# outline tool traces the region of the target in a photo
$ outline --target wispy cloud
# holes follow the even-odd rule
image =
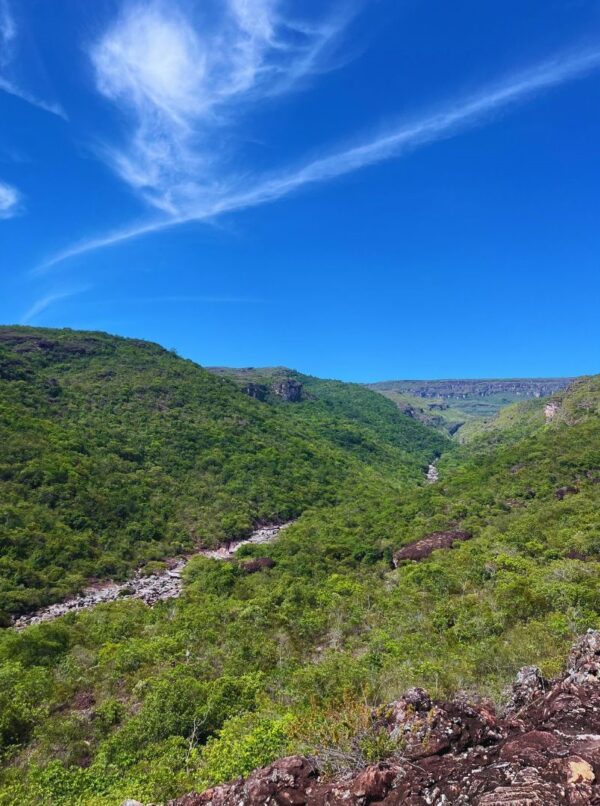
[[[15,83],[1,76],[0,77],[0,91],[4,92],[20,99],[25,102],[46,112],[50,113],[59,117],[68,122],[68,116],[60,104],[46,101],[30,93],[19,86]]]
[[[209,295],[187,294],[177,295],[167,294],[157,296],[141,297],[129,296],[117,298],[99,299],[90,299],[87,304],[94,307],[110,306],[115,307],[121,305],[130,307],[134,305],[168,305],[191,304],[226,305],[269,304],[273,301],[260,298],[222,295]]]
[[[292,169],[258,179],[247,189],[241,190],[232,182],[222,181],[221,185],[207,189],[199,198],[188,199],[188,205],[177,205],[176,211],[159,218],[127,227],[99,237],[80,242],[50,257],[38,270],[43,270],[76,256],[188,222],[210,220],[222,214],[259,205],[279,199],[306,186],[324,182],[394,157],[398,157],[422,146],[453,136],[466,129],[484,123],[492,116],[540,92],[586,75],[600,67],[600,49],[564,54],[514,75],[469,97],[462,97],[414,120],[400,124],[383,133],[352,146],[341,149]]]
[[[45,101],[22,87],[10,74],[14,63],[17,46],[17,39],[18,30],[8,0],[0,0],[0,91],[16,97],[33,106],[67,120],[67,115],[61,106],[57,103]]]
[[[227,159],[226,134],[233,117],[258,98],[286,91],[306,75],[317,70],[317,64],[348,18],[340,16],[313,24],[284,17],[280,0],[225,0],[215,5],[220,13],[209,15],[174,0],[153,0],[149,2],[127,2],[121,13],[90,51],[98,90],[128,115],[130,130],[119,145],[104,145],[98,150],[120,177],[152,206],[171,215],[179,215],[192,204],[206,203],[223,192],[222,162]]]
[[[80,294],[90,290],[91,286],[84,286],[77,288],[65,289],[48,293],[34,302],[21,318],[21,324],[29,324],[40,314],[58,302],[63,300]]]
[[[8,0],[1,0],[0,5],[0,65],[3,66],[10,60],[10,56],[17,33],[16,25],[8,4]]]
[[[0,181],[0,219],[7,219],[12,218],[20,214],[23,210],[23,199],[22,195],[15,187]]]

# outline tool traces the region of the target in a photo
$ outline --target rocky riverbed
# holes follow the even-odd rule
[[[439,479],[439,471],[434,463],[429,464],[428,469],[426,476],[428,483],[436,483]]]
[[[129,580],[123,583],[109,583],[102,585],[89,587],[81,594],[68,600],[50,605],[32,613],[22,616],[14,621],[15,629],[22,629],[30,625],[52,620],[69,612],[75,612],[94,607],[99,604],[123,598],[140,599],[149,605],[162,600],[179,597],[182,589],[182,572],[189,560],[196,556],[202,556],[217,560],[231,560],[241,546],[266,544],[274,540],[283,529],[291,524],[286,524],[265,526],[258,529],[248,538],[230,542],[215,549],[201,549],[174,562],[168,569],[157,574],[143,575],[140,570]]]

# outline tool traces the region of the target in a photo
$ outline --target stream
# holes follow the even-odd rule
[[[231,560],[242,545],[258,545],[272,542],[290,523],[280,525],[272,525],[259,528],[248,538],[230,542],[215,549],[200,549],[185,557],[176,561],[170,568],[157,574],[143,576],[139,570],[134,576],[124,583],[108,583],[87,588],[79,595],[61,602],[55,603],[15,619],[13,624],[17,631],[31,625],[52,620],[69,612],[75,612],[94,607],[99,604],[121,599],[140,599],[149,605],[162,600],[179,597],[183,584],[181,575],[184,568],[193,557],[202,556],[217,560]]]
[[[428,470],[426,476],[428,483],[436,483],[439,479],[439,471],[434,463],[428,465]]]

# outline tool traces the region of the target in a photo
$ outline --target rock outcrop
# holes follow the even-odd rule
[[[455,543],[467,541],[472,538],[472,533],[461,530],[450,530],[434,532],[419,540],[413,542],[405,546],[393,554],[393,563],[394,567],[398,567],[403,561],[419,561],[424,559],[431,555],[433,551],[440,549],[447,549],[452,547]]]
[[[555,491],[555,495],[558,500],[563,500],[566,496],[578,494],[580,491],[578,487],[572,486],[566,486],[559,488]]]
[[[276,381],[272,386],[273,393],[287,402],[300,402],[303,398],[303,387],[302,383],[292,378],[284,378],[284,379]]]
[[[510,704],[501,717],[488,702],[471,703],[462,697],[446,703],[434,703],[423,689],[411,689],[398,701],[375,712],[374,718],[396,742],[398,752],[386,760],[330,778],[320,772],[318,760],[296,756],[281,759],[243,779],[169,802],[171,806],[304,806],[333,806],[339,804],[394,806],[573,806],[600,804],[600,631],[590,631],[574,645],[564,678],[547,683],[537,668],[528,666],[519,673]]]
[[[269,393],[268,387],[266,385],[252,382],[248,382],[242,389],[244,393],[253,398],[261,401],[265,401]]]
[[[538,378],[536,379],[495,379],[485,380],[455,379],[428,381],[411,380],[393,381],[383,381],[368,385],[377,391],[394,391],[422,398],[462,399],[475,396],[483,398],[500,394],[508,394],[526,398],[536,398],[548,396],[565,388],[573,382],[574,378]]]

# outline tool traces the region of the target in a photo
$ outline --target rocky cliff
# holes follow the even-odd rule
[[[600,631],[589,631],[573,647],[564,677],[547,682],[536,667],[525,667],[518,675],[508,707],[499,715],[487,701],[471,702],[461,696],[450,702],[433,702],[423,689],[411,689],[399,700],[373,713],[374,721],[398,747],[396,753],[379,762],[330,777],[324,773],[320,759],[296,756],[284,758],[242,779],[197,794],[193,793],[171,802],[171,806],[260,806],[264,804],[320,806],[343,804],[401,806],[552,806],[600,803]]]
[[[494,395],[509,395],[521,398],[542,397],[548,396],[567,387],[575,379],[571,378],[538,378],[536,379],[506,379],[446,380],[424,381],[413,380],[395,381],[384,381],[368,385],[373,389],[380,392],[391,391],[423,398],[466,399],[473,397],[486,397]]]

